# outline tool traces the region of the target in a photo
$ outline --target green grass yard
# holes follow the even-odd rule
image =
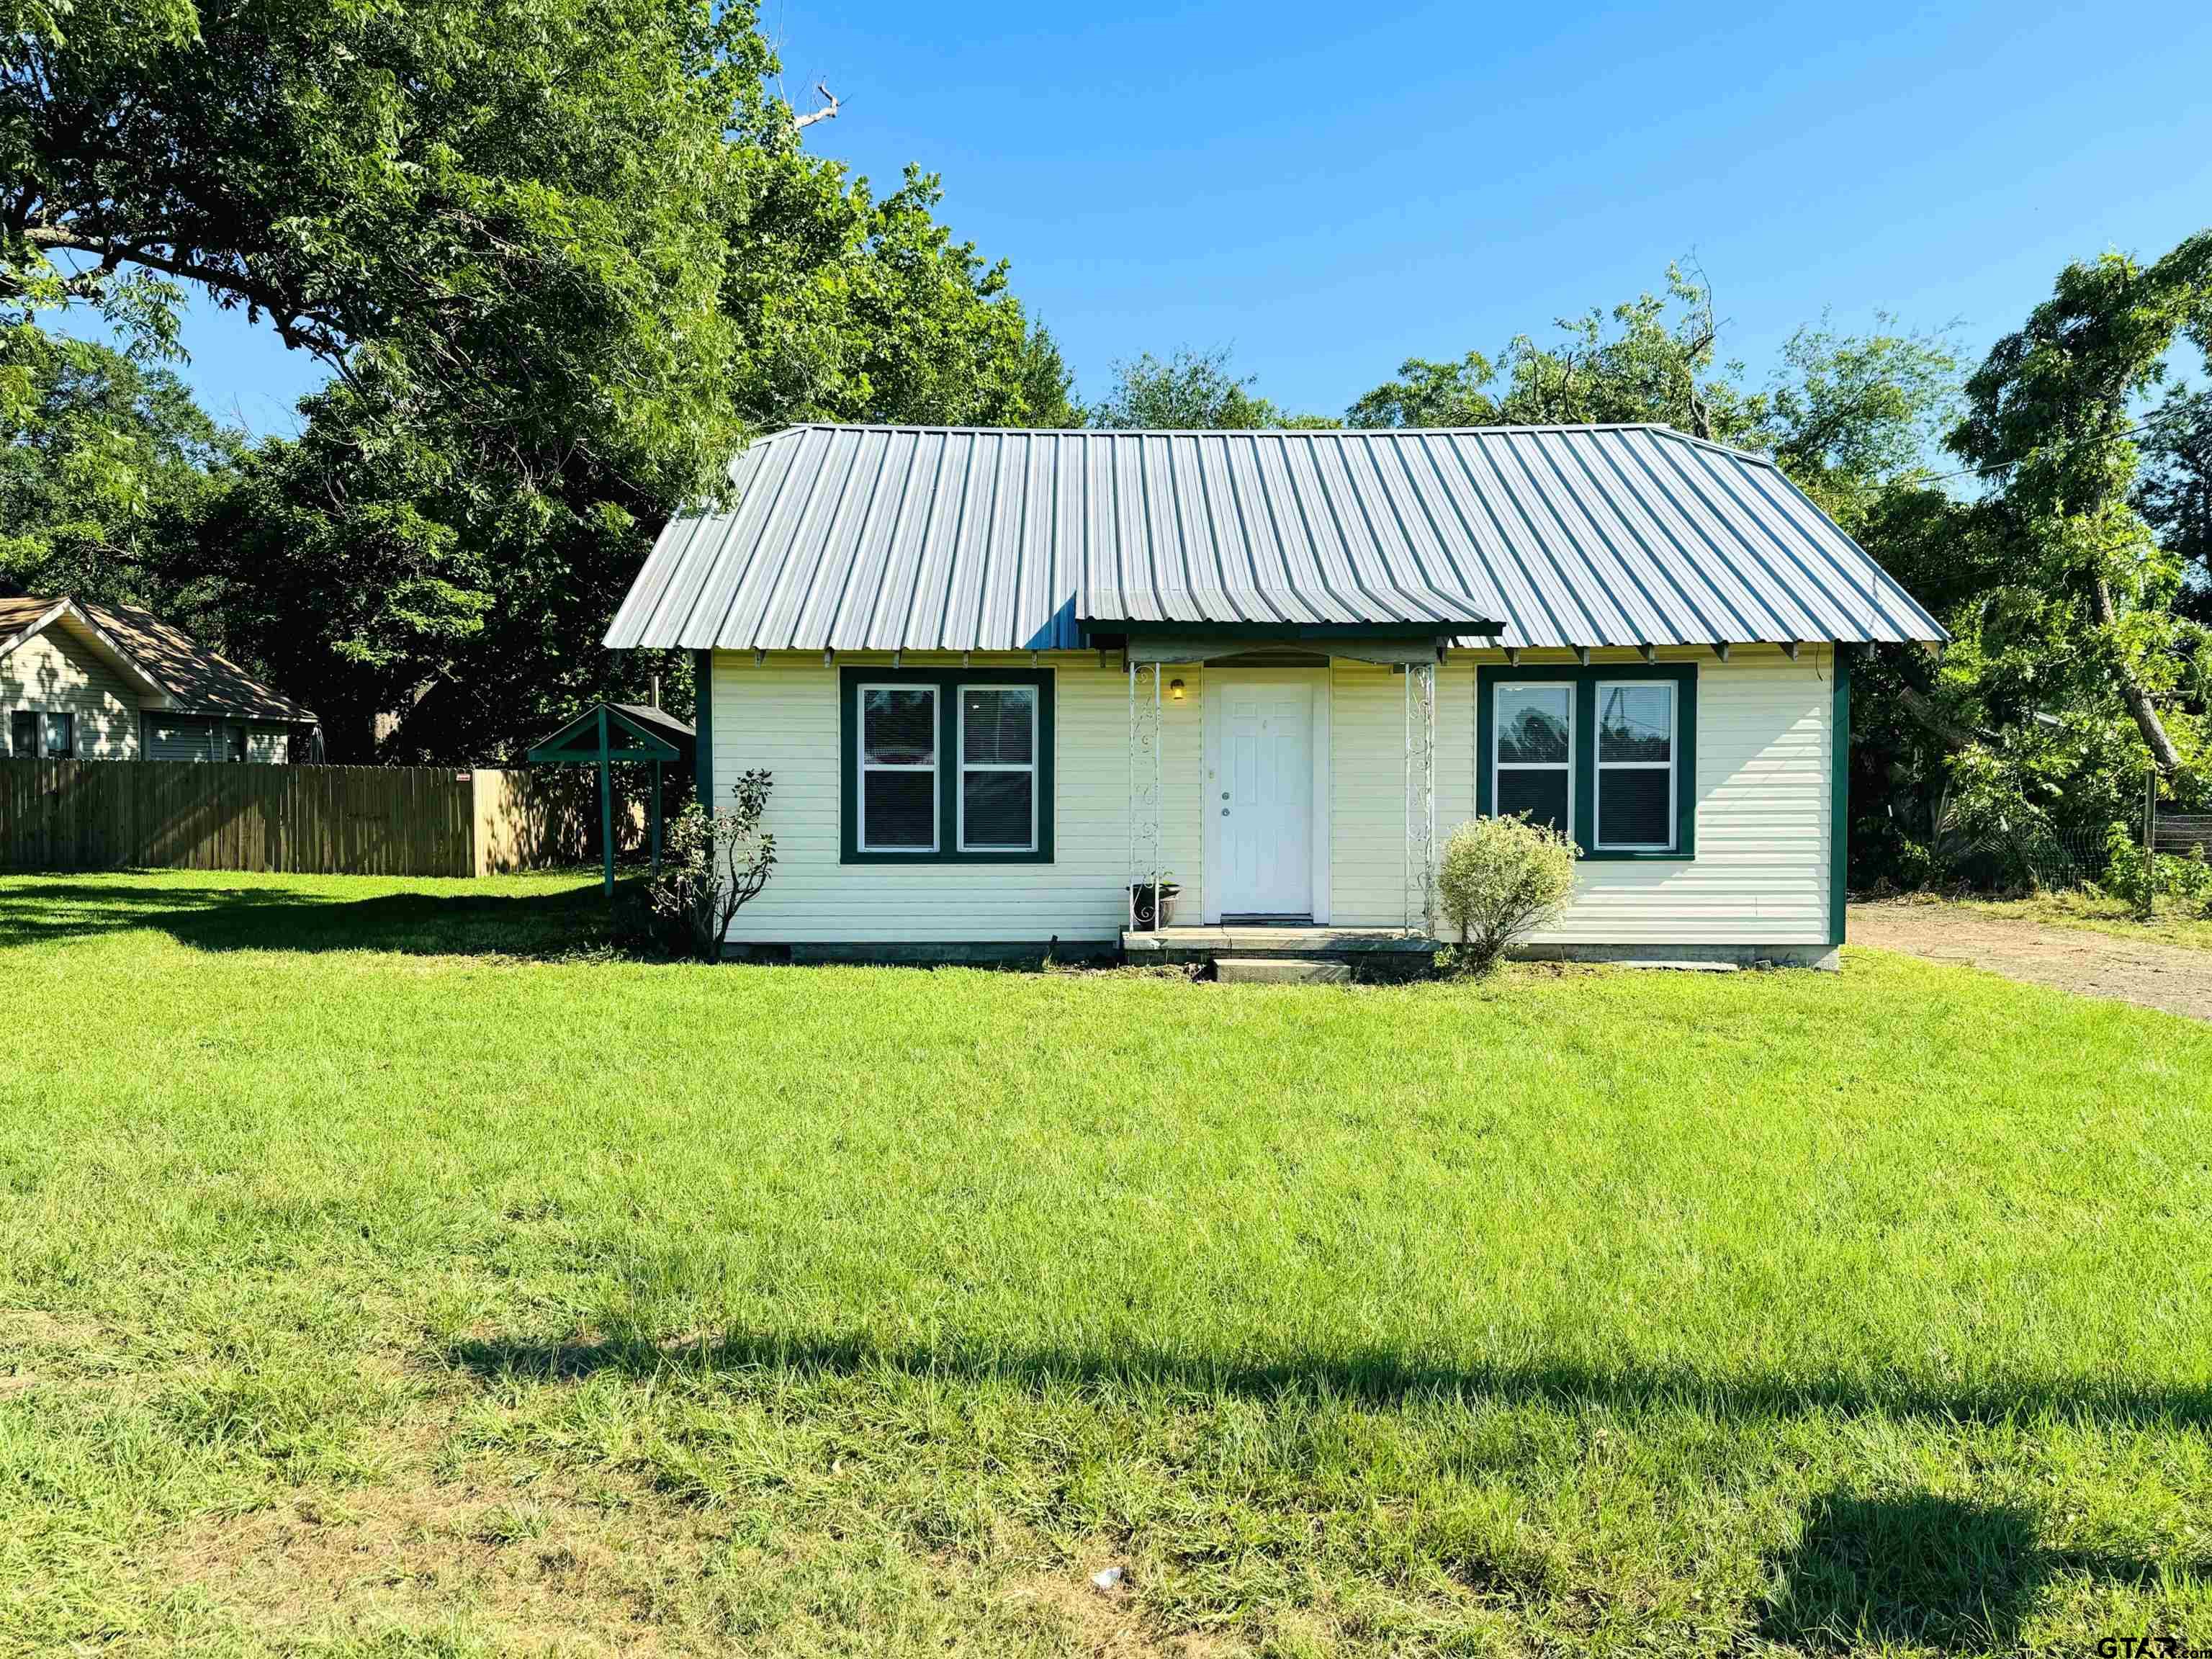
[[[575,878],[421,883],[177,875],[0,878],[0,1650],[386,1655],[659,1652],[1295,1655],[2087,1650],[2104,1635],[2212,1635],[2212,1028],[1902,958],[1853,951],[1842,975],[1511,971],[1486,987],[1224,988],[1131,975],[654,965],[594,949],[596,897]]]

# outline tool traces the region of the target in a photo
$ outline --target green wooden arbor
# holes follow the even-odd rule
[[[614,887],[614,849],[612,799],[609,768],[612,763],[650,763],[653,773],[648,811],[652,863],[656,874],[660,863],[663,773],[667,763],[691,764],[696,756],[696,737],[692,727],[660,710],[641,705],[600,703],[528,750],[532,764],[597,766],[600,811],[605,887],[611,896]]]

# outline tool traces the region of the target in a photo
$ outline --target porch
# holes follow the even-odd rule
[[[1125,929],[1120,937],[1125,960],[1135,965],[1223,966],[1241,963],[1329,965],[1344,971],[1331,976],[1349,977],[1365,970],[1379,977],[1394,977],[1425,969],[1439,943],[1423,933],[1405,929],[1297,925],[1227,924],[1176,926],[1149,931]],[[1251,975],[1255,979],[1282,976],[1272,973]]]
[[[1437,920],[1439,664],[1449,647],[1440,637],[1230,640],[1131,635],[1121,651],[1127,719],[1125,953],[1133,960],[1198,962],[1229,954],[1261,958],[1369,957],[1382,950],[1427,954]],[[1181,907],[1156,927],[1153,898],[1163,884]]]

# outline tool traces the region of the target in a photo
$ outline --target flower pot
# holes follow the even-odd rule
[[[1132,884],[1133,914],[1135,930],[1148,932],[1171,926],[1176,901],[1180,892],[1179,884],[1164,881],[1159,885],[1158,916],[1156,921],[1152,884],[1146,882]]]

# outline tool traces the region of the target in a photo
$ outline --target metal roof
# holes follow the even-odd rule
[[[611,648],[1006,650],[1079,648],[1097,633],[1196,627],[1316,635],[1433,630],[1469,644],[1539,647],[1769,642],[1941,641],[1942,628],[1766,459],[1653,426],[1266,431],[1061,431],[805,425],[753,442],[734,462],[729,510],[678,516],[664,531],[605,638]]]

